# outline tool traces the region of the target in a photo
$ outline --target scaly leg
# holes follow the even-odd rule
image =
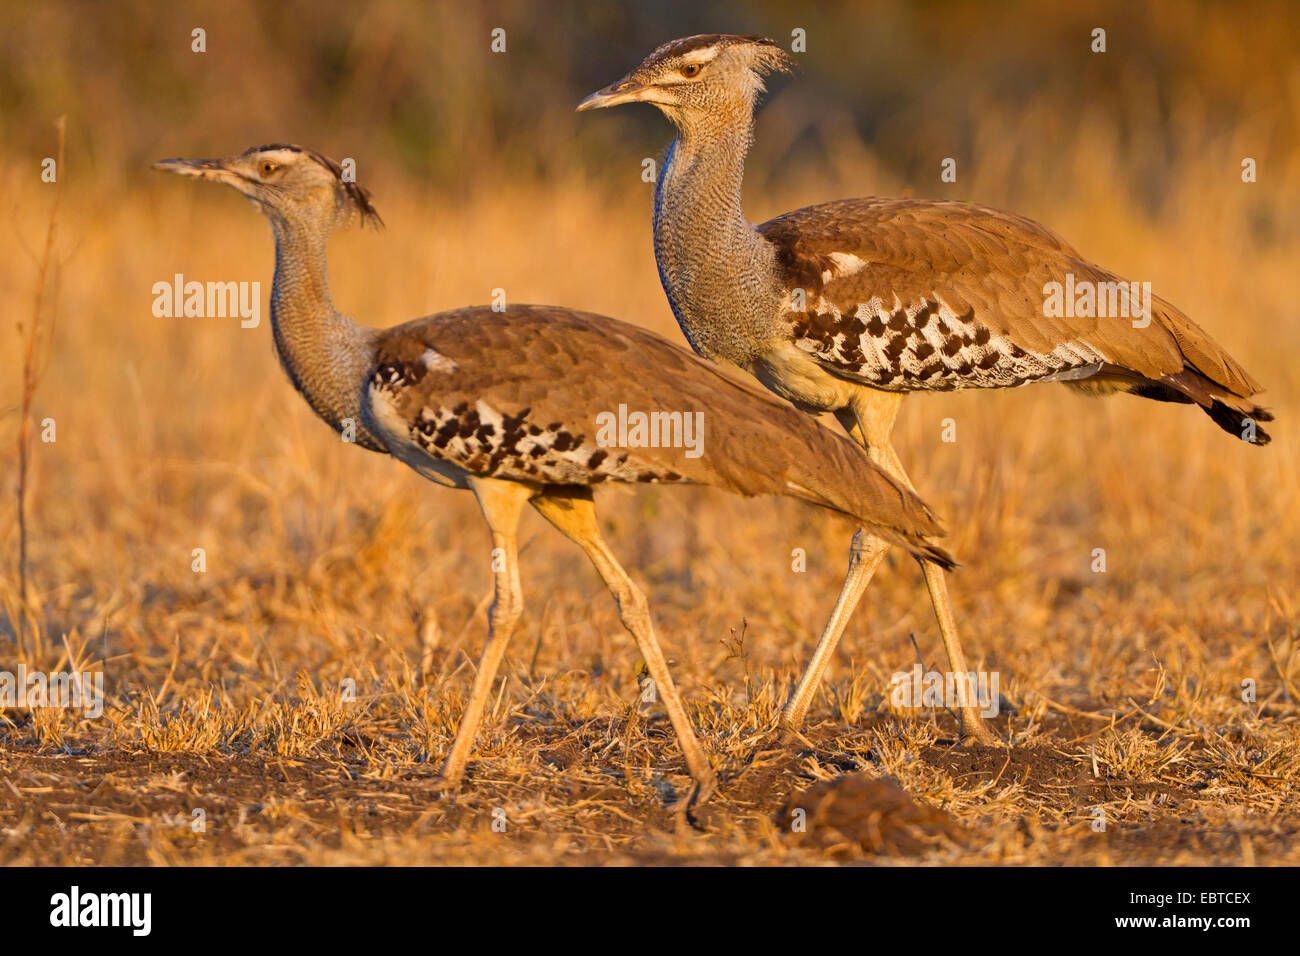
[[[852,614],[888,549],[888,543],[860,528],[855,533],[851,547],[849,567],[836,604],[819,640],[812,659],[782,711],[781,724],[786,730],[796,732],[801,728],[823,676]],[[837,419],[853,439],[863,446],[870,458],[879,466],[876,444],[864,430],[862,422],[870,422],[875,429],[883,421],[886,436],[896,416],[901,396],[895,397],[894,393],[878,392],[882,397],[869,415],[859,416],[852,410],[836,412]]]
[[[998,742],[989,730],[976,704],[974,688],[966,678],[969,673],[959,638],[947,591],[944,568],[930,561],[918,559],[923,571],[938,622],[958,698],[957,702],[961,743],[968,745],[992,746]],[[882,457],[881,466],[893,477],[910,490],[916,491],[886,435],[878,446]]]
[[[825,628],[813,658],[783,712],[782,724],[796,731],[802,724],[828,662],[857,603],[888,548],[887,543],[860,530],[855,535],[849,570],[832,615]],[[889,440],[903,394],[864,389],[853,408],[837,412],[836,417],[852,438],[864,447],[872,461],[910,490],[915,490]],[[958,710],[961,740],[967,744],[992,744],[996,742],[975,706],[966,680],[959,677],[968,673],[947,592],[943,569],[932,562],[920,561],[939,625],[958,694]]]
[[[686,802],[687,806],[698,804],[708,797],[716,787],[716,778],[690,723],[654,632],[653,624],[645,595],[631,580],[600,535],[590,489],[579,489],[569,493],[552,492],[534,498],[531,503],[536,510],[585,551],[616,601],[622,622],[634,638],[674,729],[695,785]]]
[[[523,604],[518,572],[516,531],[523,506],[537,489],[506,480],[471,478],[469,482],[491,531],[493,548],[494,600],[489,612],[489,629],[468,700],[452,745],[438,773],[442,787],[452,788],[459,784],[496,676],[514,626],[522,612]]]
[[[783,710],[782,725],[792,731],[797,731],[804,720],[834,651],[853,612],[887,549],[886,542],[859,528],[853,537],[848,571],[839,596],[810,662]]]

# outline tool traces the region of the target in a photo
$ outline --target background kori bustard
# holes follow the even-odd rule
[[[272,225],[277,257],[271,300],[274,345],[290,380],[320,418],[339,431],[354,425],[357,445],[398,459],[438,484],[474,492],[492,535],[494,590],[487,637],[462,720],[440,772],[446,786],[459,783],[509,637],[522,609],[515,528],[527,504],[585,550],[617,602],[622,622],[635,639],[673,726],[695,785],[690,800],[699,800],[713,788],[714,774],[692,730],[657,641],[645,597],[624,571],[599,533],[591,489],[605,483],[704,484],[744,496],[784,495],[845,515],[929,562],[952,563],[934,539],[942,530],[917,495],[864,459],[852,443],[766,395],[733,382],[703,361],[645,330],[604,317],[558,307],[514,305],[499,313],[484,305],[440,313],[387,329],[362,327],[335,309],[326,284],[326,247],[332,230],[354,218],[379,223],[367,191],[342,179],[336,162],[294,145],[257,147],[223,160],[163,160],[156,168],[229,185],[257,204]],[[595,438],[602,415],[622,405],[638,410],[673,410],[703,418],[704,431],[690,455],[675,447],[611,447]]]
[[[767,74],[791,69],[792,60],[768,38],[705,34],[664,43],[622,79],[586,98],[579,111],[642,101],[656,105],[678,130],[659,173],[652,214],[658,271],[674,313],[690,345],[704,357],[733,362],[801,410],[832,413],[877,463],[907,487],[913,487],[889,441],[900,401],[910,391],[1005,387],[1053,381],[1097,393],[1121,391],[1160,401],[1196,405],[1231,435],[1264,445],[1270,438],[1260,425],[1273,417],[1251,399],[1261,387],[1230,355],[1176,307],[1156,296],[1105,317],[1064,297],[1065,290],[1132,289],[1119,277],[1085,259],[1060,237],[1025,217],[963,202],[865,198],[809,206],[754,226],[742,212],[742,182],[756,102]],[[859,535],[837,608],[783,717],[791,728],[800,726],[841,632],[884,552],[884,541]],[[952,672],[968,673],[939,565],[921,558]],[[971,699],[962,699],[959,712],[963,740],[991,740]]]

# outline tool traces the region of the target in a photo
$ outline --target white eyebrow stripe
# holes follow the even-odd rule
[[[711,62],[718,55],[719,49],[717,45],[703,47],[691,50],[681,55],[681,60],[685,63],[691,64]]]

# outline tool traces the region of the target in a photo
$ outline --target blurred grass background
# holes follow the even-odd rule
[[[896,444],[921,492],[946,520],[962,567],[951,585],[970,654],[1024,688],[1095,703],[1147,686],[1154,656],[1180,676],[1230,694],[1244,675],[1268,673],[1267,641],[1291,640],[1300,596],[1297,264],[1300,260],[1300,9],[1293,3],[773,3],[347,3],[12,3],[0,46],[0,285],[14,318],[0,325],[0,356],[18,355],[53,188],[39,179],[57,115],[69,117],[57,257],[58,310],[34,413],[57,420],[58,443],[34,445],[31,553],[46,666],[53,666],[65,635],[109,648],[118,695],[115,741],[144,739],[136,691],[166,685],[173,701],[219,677],[232,708],[296,690],[295,679],[393,673],[394,661],[417,658],[423,609],[437,612],[448,678],[480,642],[489,544],[471,497],[435,489],[390,461],[339,446],[288,385],[270,353],[267,304],[273,261],[267,225],[229,190],[166,178],[148,169],[160,157],[227,155],[264,142],[296,142],[355,161],[389,228],[339,233],[330,252],[335,302],[365,324],[384,325],[491,297],[563,304],[638,322],[682,343],[655,276],[642,159],[660,155],[671,130],[649,106],[578,117],[581,96],[620,77],[661,41],[701,31],[808,35],[799,76],[774,80],[748,167],[746,209],[752,221],[825,199],[872,194],[964,199],[1018,211],[1056,229],[1088,256],[1179,304],[1266,385],[1276,442],[1265,451],[1237,445],[1197,411],[1124,397],[1094,402],[1052,387],[919,397],[903,408]],[[748,620],[750,665],[788,680],[807,657],[842,577],[850,528],[789,502],[736,502],[703,490],[653,489],[604,501],[612,544],[646,587],[686,692],[744,683],[722,640]],[[584,672],[568,689],[597,710],[632,692],[635,652],[580,554],[527,518],[522,573],[529,612],[511,655],[544,672]],[[875,683],[912,664],[911,631],[937,661],[938,640],[917,574],[891,558],[853,623],[832,677]],[[180,272],[188,279],[262,281],[264,327],[242,331],[235,320],[153,318],[151,285]],[[0,599],[16,592],[13,486],[18,361],[0,360]],[[66,715],[32,733],[43,742],[104,732]],[[207,548],[209,573],[192,574],[190,550]],[[1094,547],[1108,549],[1108,574],[1089,572]],[[942,158],[957,158],[957,183],[939,182]],[[808,551],[808,574],[790,573],[794,547]],[[1241,183],[1242,158],[1257,160],[1259,183]],[[1107,53],[1090,52],[1092,28],[1107,29]],[[10,629],[0,631],[0,656],[20,654]],[[957,444],[939,442],[943,419],[957,420]],[[489,52],[494,27],[506,29],[507,53]],[[190,52],[193,28],[205,28],[207,53]]]

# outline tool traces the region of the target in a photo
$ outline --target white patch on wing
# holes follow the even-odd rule
[[[828,258],[832,261],[832,266],[822,272],[822,283],[828,283],[835,278],[842,278],[860,271],[868,265],[868,261],[852,254],[835,252],[829,254]]]
[[[430,372],[445,372],[449,373],[458,370],[459,366],[455,361],[443,355],[432,348],[428,348],[421,356],[421,362]]]

